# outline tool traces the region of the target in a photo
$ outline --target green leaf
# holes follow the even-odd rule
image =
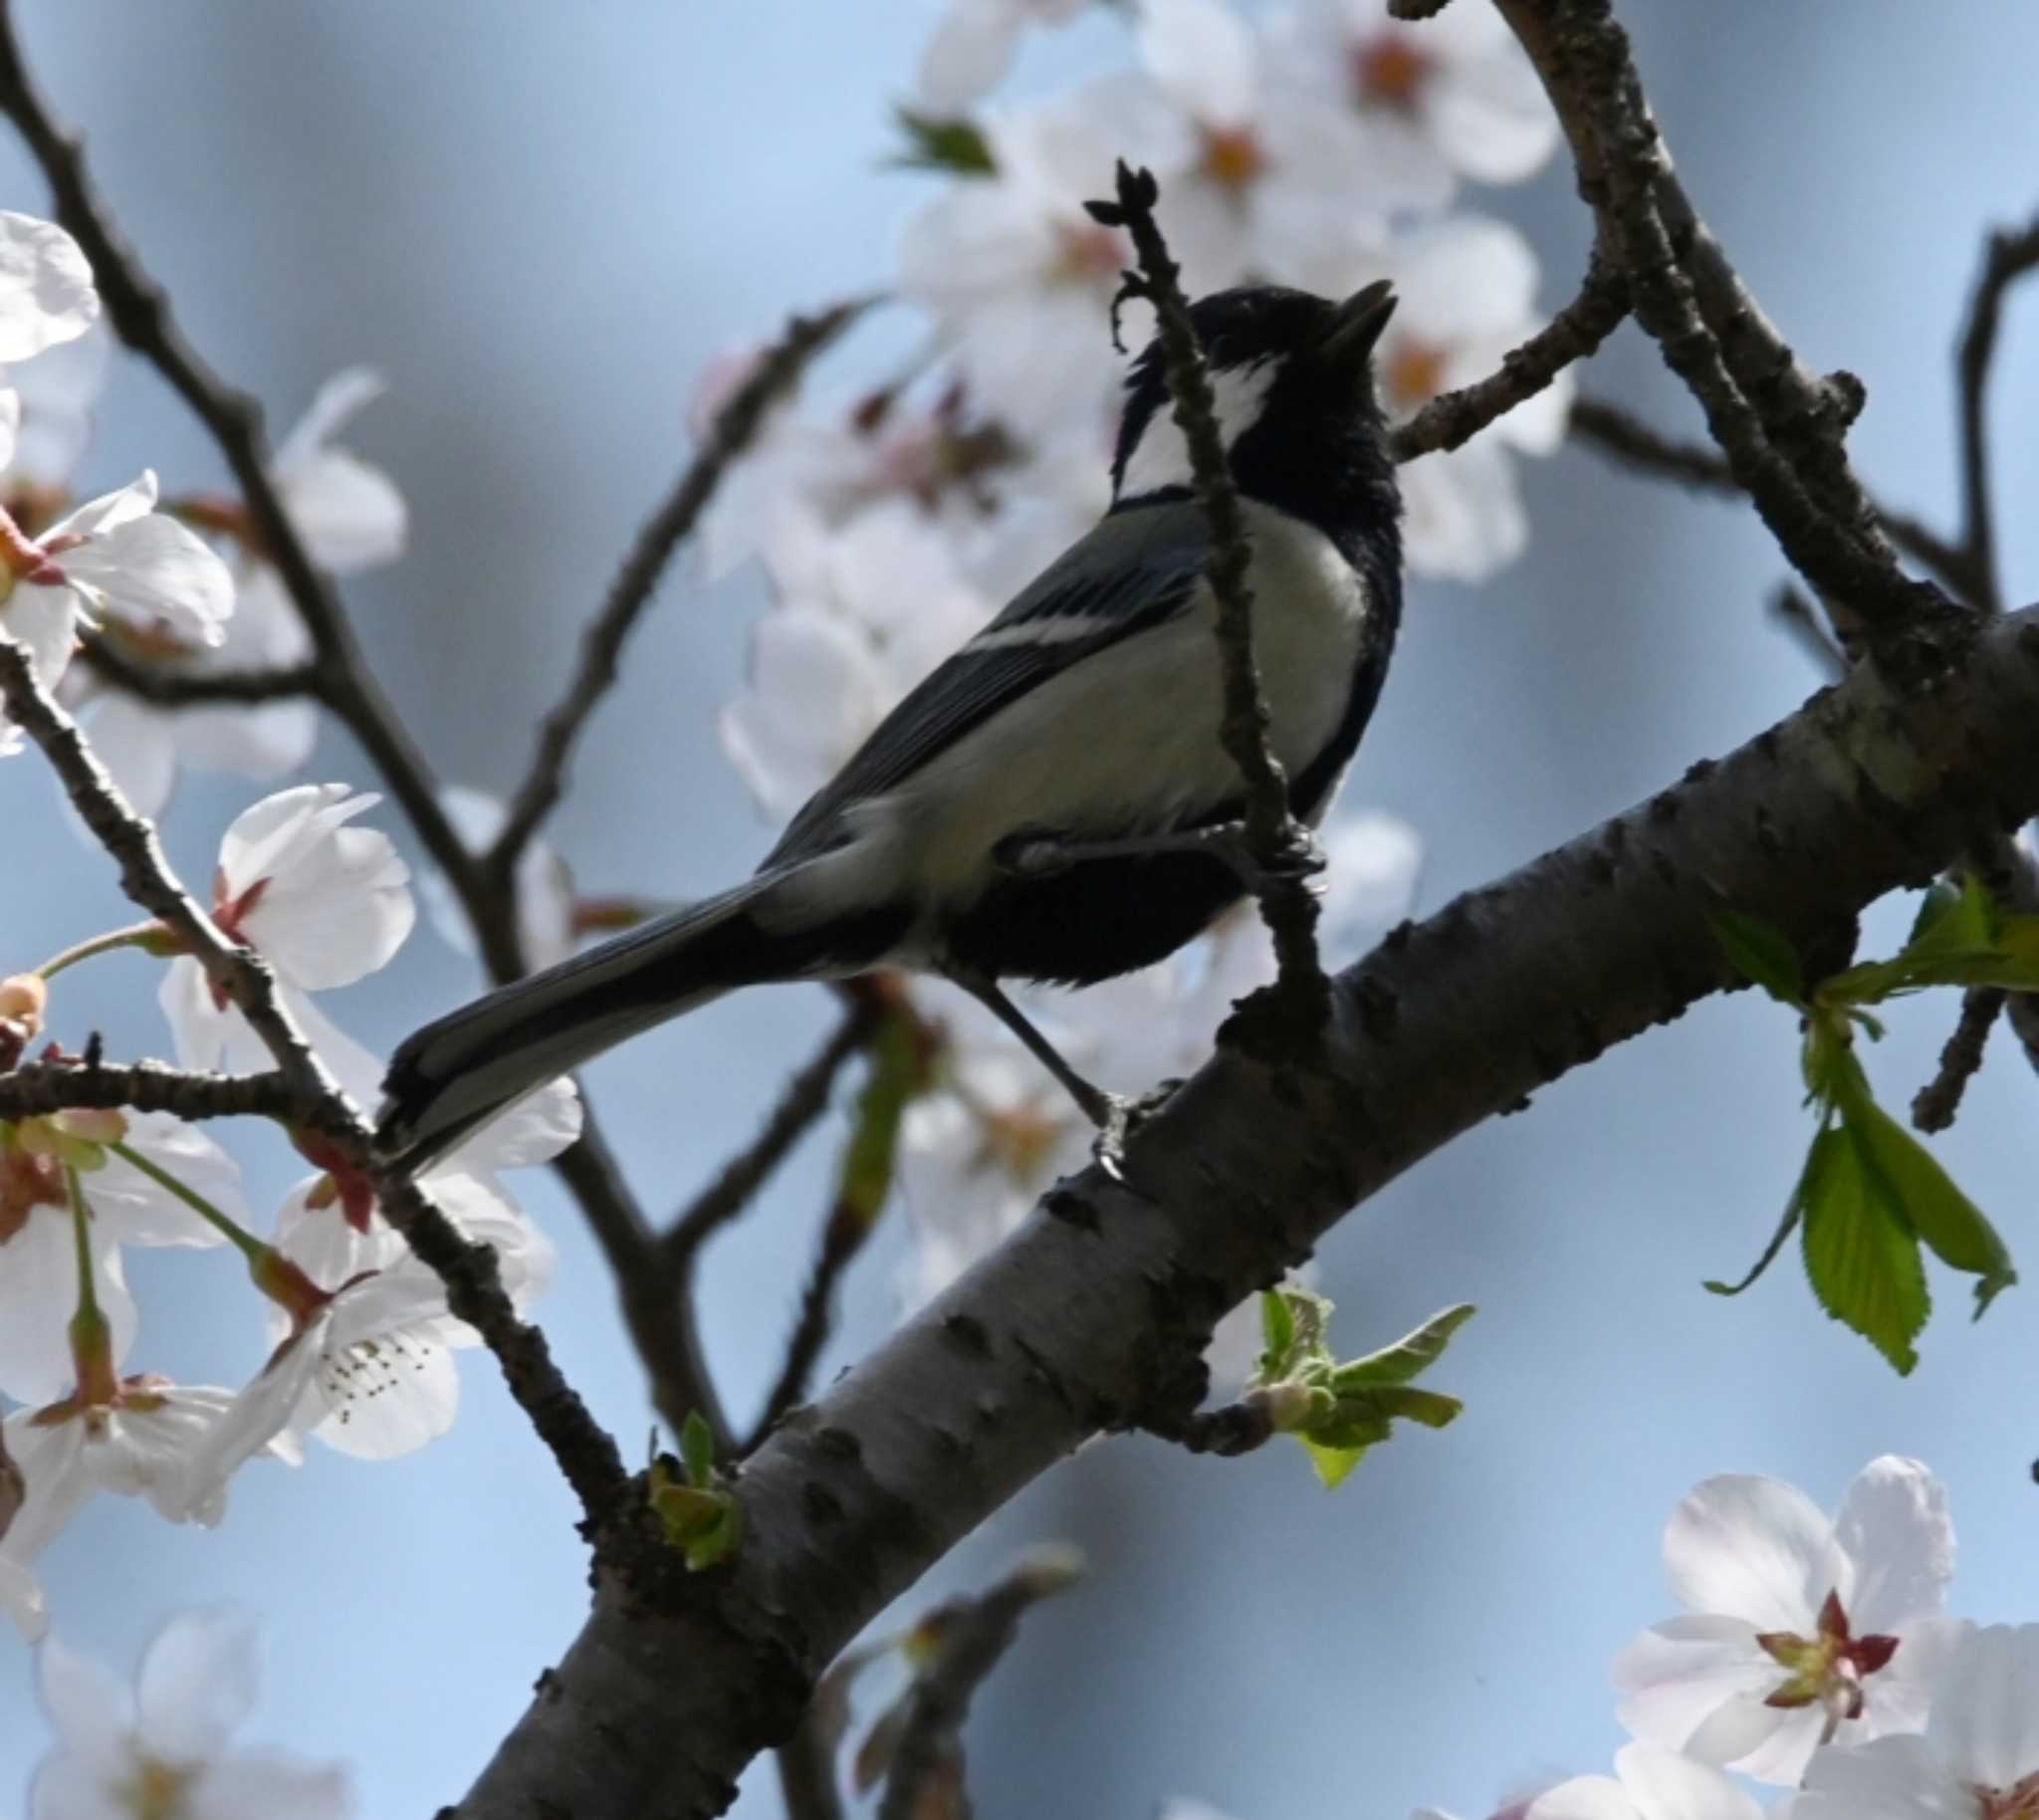
[[[870,1072],[856,1099],[851,1131],[845,1147],[833,1217],[859,1238],[868,1233],[883,1211],[893,1184],[904,1113],[909,1103],[930,1085],[930,1058],[917,1019],[904,1013],[889,1017],[872,1041]]]
[[[1344,1448],[1319,1444],[1303,1435],[1302,1444],[1324,1488],[1335,1489],[1350,1474],[1369,1450],[1367,1446]]]
[[[715,1449],[712,1429],[701,1412],[697,1410],[690,1413],[686,1419],[679,1438],[682,1464],[689,1485],[706,1488],[715,1480]]]
[[[1436,1430],[1450,1426],[1465,1411],[1462,1399],[1414,1386],[1385,1386],[1365,1392],[1366,1400],[1385,1419],[1406,1419]]]
[[[1903,1375],[1918,1363],[1913,1343],[1924,1325],[1930,1307],[1917,1236],[1885,1198],[1873,1192],[1858,1145],[1841,1126],[1828,1126],[1815,1138],[1804,1184],[1803,1257],[1814,1295],[1830,1315],[1867,1337]]]
[[[1740,1295],[1765,1273],[1799,1225],[1803,1215],[1809,1181],[1818,1147],[1817,1136],[1813,1148],[1794,1186],[1778,1225],[1758,1258],[1742,1278],[1731,1284],[1719,1279],[1706,1279],[1702,1285],[1709,1292],[1724,1296]]]
[[[1736,911],[1723,907],[1714,910],[1709,918],[1713,933],[1735,968],[1752,983],[1763,988],[1775,1000],[1796,1007],[1804,1004],[1806,996],[1800,961],[1790,938],[1770,925]]]
[[[1277,1290],[1264,1290],[1258,1297],[1263,1339],[1262,1363],[1277,1363],[1285,1359],[1294,1342],[1295,1325],[1286,1297]]]
[[[1925,1145],[1871,1098],[1847,1108],[1844,1127],[1858,1153],[1871,1191],[1886,1200],[1946,1264],[1977,1275],[1975,1318],[1979,1318],[1997,1294],[2017,1280],[2007,1249],[1989,1221],[1959,1189]]]
[[[1455,1332],[1476,1312],[1473,1304],[1457,1304],[1440,1311],[1396,1343],[1337,1367],[1330,1379],[1331,1388],[1342,1395],[1365,1387],[1407,1384],[1442,1356]]]
[[[905,135],[906,145],[893,161],[899,167],[943,170],[960,176],[983,177],[996,174],[996,160],[983,130],[968,117],[935,115],[902,106],[895,109],[895,119]]]

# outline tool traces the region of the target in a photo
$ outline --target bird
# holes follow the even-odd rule
[[[1101,1129],[1112,1129],[1126,1106],[1075,1071],[1003,992],[1008,979],[1080,988],[1156,963],[1195,938],[1244,897],[1253,877],[1240,841],[1244,787],[1220,740],[1222,673],[1207,567],[1213,544],[1157,337],[1128,367],[1104,516],[909,693],[796,814],[749,880],[454,1010],[401,1042],[387,1071],[375,1145],[384,1161],[421,1168],[530,1092],[637,1033],[739,988],[904,968],[953,980],[1010,1027]],[[1293,816],[1313,829],[1330,804],[1381,693],[1401,616],[1400,497],[1372,366],[1375,345],[1397,300],[1380,281],[1339,302],[1285,287],[1254,284],[1202,296],[1190,306],[1250,550],[1253,637],[1272,755],[1283,765]]]

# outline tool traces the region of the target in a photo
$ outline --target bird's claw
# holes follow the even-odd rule
[[[1122,1165],[1127,1141],[1149,1119],[1159,1112],[1183,1083],[1177,1079],[1168,1079],[1146,1094],[1133,1097],[1101,1093],[1092,1152],[1093,1160],[1115,1183],[1125,1183]]]

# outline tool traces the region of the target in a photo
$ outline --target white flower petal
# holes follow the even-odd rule
[[[929,111],[943,114],[959,114],[998,83],[1006,73],[1025,19],[1013,0],[953,0],[923,52],[916,88],[920,101]]]
[[[1834,1536],[1849,1565],[1848,1584],[1841,1589],[1854,1635],[1890,1634],[1941,1610],[1954,1567],[1954,1537],[1943,1484],[1919,1461],[1887,1456],[1870,1463],[1851,1484],[1834,1524]]]
[[[1945,1766],[1959,1781],[2004,1790],[2039,1772],[2039,1625],[1981,1627],[1967,1637],[1946,1666],[1927,1722],[1926,1737]]]
[[[1924,1737],[1895,1735],[1852,1748],[1822,1748],[1811,1758],[1803,1790],[1788,1805],[1788,1820],[1978,1820],[1979,1807],[1973,1795],[1950,1774]]]
[[[110,1156],[105,1168],[82,1179],[92,1207],[109,1238],[132,1245],[210,1247],[223,1243],[223,1235],[180,1199],[117,1156]],[[238,1163],[202,1130],[167,1113],[127,1113],[126,1145],[245,1228],[252,1224]]]
[[[104,609],[146,625],[160,621],[177,637],[202,645],[217,645],[235,604],[232,573],[213,551],[177,521],[153,512],[116,524],[78,548],[61,553],[58,560],[67,577],[103,601]]]
[[[146,469],[129,485],[87,501],[47,531],[41,541],[46,543],[69,538],[86,539],[99,538],[154,512],[158,496],[158,481],[154,470]]]
[[[1820,1603],[1834,1584],[1835,1564],[1831,1524],[1803,1492],[1781,1480],[1761,1476],[1727,1475],[1705,1479],[1679,1506],[1667,1527],[1663,1557],[1675,1597],[1691,1612],[1731,1614],[1762,1630],[1811,1634]]]
[[[579,1139],[584,1110],[572,1079],[562,1077],[543,1086],[476,1130],[445,1158],[433,1173],[487,1175],[503,1170],[531,1167],[550,1161]]]
[[[1626,1746],[1616,1755],[1616,1772],[1644,1820],[1762,1820],[1762,1810],[1751,1796],[1721,1772],[1654,1745],[1639,1743]]]
[[[1617,1710],[1621,1721],[1634,1734],[1669,1749],[1684,1751],[1712,1715],[1725,1706],[1759,1703],[1782,1680],[1782,1673],[1754,1644],[1757,1627],[1742,1619],[1720,1614],[1696,1614],[1668,1621],[1643,1632],[1626,1647],[1614,1664],[1612,1680],[1625,1697]],[[1709,1756],[1710,1761],[1728,1761],[1753,1746],[1753,1741],[1738,1744],[1729,1757]]]
[[[342,450],[327,450],[282,483],[287,512],[316,563],[338,574],[351,574],[392,562],[402,555],[407,543],[408,517],[406,502],[391,478],[382,470]]]
[[[32,1644],[41,1640],[47,1630],[48,1610],[46,1597],[38,1581],[27,1569],[0,1556],[0,1606],[16,1626],[24,1641]]]
[[[0,385],[0,471],[12,466],[17,447],[22,413],[22,403],[17,389],[8,385]]]
[[[49,221],[11,211],[0,211],[0,363],[25,360],[49,346],[81,337],[100,314],[101,305],[90,267],[77,243],[65,229]]]
[[[260,1658],[253,1620],[233,1613],[189,1611],[173,1616],[157,1635],[144,1656],[136,1682],[137,1737],[149,1755],[179,1763],[195,1763],[219,1755],[252,1712],[260,1683]]]
[[[1538,1796],[1528,1807],[1524,1820],[1639,1820],[1638,1809],[1621,1784],[1610,1776],[1592,1775],[1568,1779]]]
[[[387,1460],[411,1453],[447,1432],[459,1413],[459,1370],[444,1343],[429,1331],[399,1329],[327,1353],[314,1384],[326,1415],[313,1432],[338,1452],[359,1460]]]
[[[274,1753],[250,1752],[208,1766],[191,1791],[192,1813],[204,1820],[345,1820],[355,1809],[347,1770],[338,1766],[317,1767]]]
[[[1138,36],[1142,58],[1157,83],[1175,104],[1203,125],[1235,128],[1251,121],[1256,100],[1258,48],[1246,23],[1216,0],[1140,0]]]
[[[54,1402],[70,1388],[74,1377],[67,1326],[80,1305],[76,1246],[69,1210],[38,1205],[0,1251],[0,1391],[31,1408]],[[92,1235],[92,1262],[100,1308],[110,1324],[114,1364],[121,1362],[131,1348],[139,1318],[121,1270],[117,1246],[103,1233]]]

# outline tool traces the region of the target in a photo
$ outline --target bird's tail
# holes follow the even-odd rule
[[[386,1073],[376,1149],[387,1158],[421,1166],[450,1149],[481,1124],[531,1091],[646,1028],[695,1009],[735,987],[851,971],[876,959],[883,946],[879,931],[854,931],[871,953],[843,953],[842,931],[788,932],[757,914],[784,874],[770,874],[671,914],[583,955],[500,989],[419,1029],[399,1046]]]

